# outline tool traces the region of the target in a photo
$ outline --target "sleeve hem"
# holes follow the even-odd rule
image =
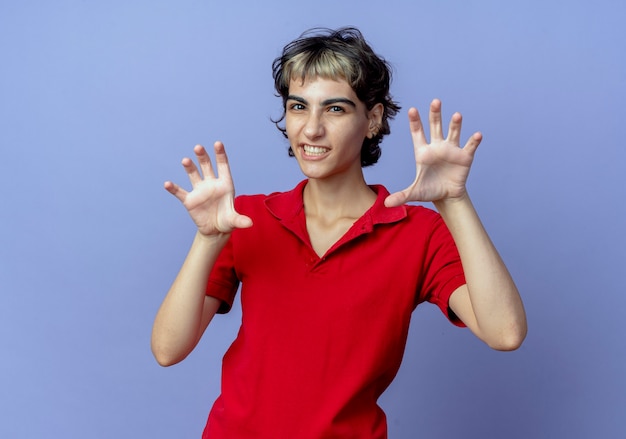
[[[238,285],[233,287],[233,286],[227,283],[213,280],[209,280],[206,291],[206,295],[217,299],[222,302],[220,306],[217,311],[218,314],[224,314],[229,312],[232,307],[234,299],[234,293],[236,292]]]
[[[449,300],[452,294],[460,287],[466,284],[466,281],[464,275],[460,274],[450,279],[444,286],[443,289],[446,292],[440,298],[437,304],[448,320],[454,325],[463,328],[467,326],[464,323],[452,310],[449,305]]]

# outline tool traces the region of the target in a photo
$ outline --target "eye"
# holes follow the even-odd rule
[[[289,105],[289,107],[290,110],[300,111],[305,109],[305,107],[303,104],[296,102]]]
[[[328,111],[331,112],[344,112],[344,108],[340,106],[336,105],[332,105],[334,106],[329,107]]]

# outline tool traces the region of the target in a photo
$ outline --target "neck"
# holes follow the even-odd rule
[[[343,217],[350,217],[357,218],[361,216],[372,206],[376,199],[376,194],[367,184],[362,173],[348,178],[316,179],[309,179],[303,193],[303,197],[306,214],[326,218],[330,220]]]

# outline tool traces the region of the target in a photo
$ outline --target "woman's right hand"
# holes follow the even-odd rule
[[[192,190],[189,192],[172,182],[167,180],[164,185],[165,189],[182,202],[201,234],[207,236],[231,233],[235,228],[246,228],[252,226],[252,221],[248,216],[238,214],[234,208],[234,200],[235,192],[225,149],[223,144],[219,141],[214,143],[215,158],[217,169],[216,175],[209,156],[203,146],[197,145],[194,149],[200,168],[199,170],[190,158],[183,158],[182,163],[192,185]]]

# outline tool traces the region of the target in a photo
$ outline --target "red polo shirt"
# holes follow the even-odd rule
[[[378,194],[376,202],[321,259],[312,248],[306,229],[302,194],[306,179],[290,192],[238,197],[235,203],[237,211],[253,219],[253,228],[234,230],[211,274],[206,293],[225,302],[220,312],[228,311],[241,281],[242,323],[237,337],[223,358],[222,392],[211,410],[203,438],[222,439],[254,438],[258,439],[387,438],[386,418],[376,401],[395,376],[402,360],[412,310],[423,301],[434,302],[456,325],[463,326],[449,311],[448,300],[454,290],[465,283],[460,258],[449,232],[439,214],[419,206],[384,207],[388,192],[383,186],[371,186]]]

